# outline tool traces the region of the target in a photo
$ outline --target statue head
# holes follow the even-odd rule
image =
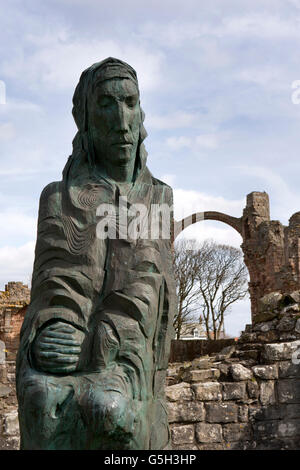
[[[139,148],[141,143],[147,135],[143,125],[144,114],[140,106],[139,91],[136,73],[132,67],[118,59],[108,58],[101,62],[94,64],[83,72],[74,94],[73,101],[73,115],[78,128],[81,144],[87,153],[90,165],[103,165],[107,163],[118,166],[127,164],[131,161],[135,161],[139,153]]]

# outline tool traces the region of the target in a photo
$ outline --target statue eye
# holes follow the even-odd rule
[[[135,96],[131,96],[127,97],[125,101],[127,106],[131,108],[132,108],[136,105],[137,101],[137,97]]]
[[[110,106],[111,102],[112,101],[108,98],[110,97],[105,96],[101,96],[98,102],[100,107],[106,107]]]

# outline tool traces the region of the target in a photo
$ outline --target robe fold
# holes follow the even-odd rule
[[[90,173],[83,157],[69,160],[62,181],[49,184],[41,193],[31,299],[22,327],[17,362],[17,390],[22,449],[168,449],[170,440],[164,393],[165,378],[173,329],[173,317],[176,307],[176,300],[170,237],[152,240],[150,231],[152,206],[163,204],[170,208],[170,228],[172,228],[172,189],[153,177],[142,159],[138,174],[127,196],[128,209],[135,204],[144,204],[148,210],[139,226],[143,225],[143,237],[123,239],[98,238],[97,226],[102,216],[97,216],[97,208],[102,204],[113,205],[118,213],[121,194],[118,184]],[[70,374],[49,374],[37,369],[32,351],[35,338],[44,327],[55,321],[68,322],[85,333],[77,371]],[[117,216],[115,227],[118,236],[121,228]],[[129,216],[127,227],[135,218]]]

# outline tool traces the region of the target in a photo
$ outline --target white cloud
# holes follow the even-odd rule
[[[201,221],[188,227],[176,238],[178,239],[182,238],[189,239],[194,239],[200,242],[209,239],[213,240],[220,244],[224,244],[240,248],[242,243],[242,237],[232,228],[230,228],[224,224],[220,223],[213,223],[206,221]]]
[[[8,281],[21,281],[27,284],[30,283],[33,264],[35,242],[31,241],[19,247],[4,246],[0,248],[0,285],[4,286]]]
[[[176,175],[172,174],[163,174],[159,179],[172,187],[173,186],[174,186],[176,178]]]
[[[221,212],[234,217],[241,217],[245,204],[245,200],[228,200],[222,197],[218,197],[192,190],[178,189],[174,188],[174,218],[178,221],[194,213],[206,211],[214,211]],[[233,246],[240,247],[242,240],[241,236],[232,228],[220,222],[200,221],[185,229],[180,236],[187,238],[194,238],[200,241],[210,238],[220,243],[228,244]]]
[[[29,240],[35,238],[36,234],[37,221],[35,217],[29,216],[19,210],[11,209],[10,210],[0,211],[0,224],[1,228],[0,239],[3,244],[5,244],[5,240],[10,240],[15,237],[22,238]]]
[[[177,111],[177,112],[172,113],[164,115],[153,115],[149,114],[146,115],[145,124],[146,127],[149,128],[161,130],[183,128],[189,128],[194,126],[198,119],[198,115],[190,113]]]
[[[281,91],[287,93],[288,88],[291,87],[290,78],[284,69],[278,65],[269,65],[262,64],[243,68],[236,71],[232,74],[232,78],[236,80],[255,84],[267,88],[269,92],[274,91],[272,90]]]
[[[170,149],[175,150],[180,150],[183,148],[188,148],[198,150],[211,150],[216,149],[219,145],[220,136],[216,134],[202,134],[204,135],[199,135],[195,137],[188,137],[184,136],[174,137],[170,137],[166,139],[166,144]]]
[[[274,39],[297,38],[300,36],[299,27],[299,18],[295,17],[291,17],[290,19],[284,19],[277,15],[266,12],[264,14],[260,13],[252,13],[236,16],[227,16],[222,21],[222,26],[219,28],[217,27],[214,32],[220,36],[229,35],[235,36],[239,39],[246,36],[251,38],[256,37],[267,39]]]
[[[15,129],[13,124],[9,122],[7,123],[0,124],[0,140],[4,141],[5,140],[10,140],[14,138],[15,136]]]
[[[300,200],[296,197],[295,192],[291,188],[288,182],[284,179],[285,178],[269,167],[261,166],[252,166],[244,165],[235,167],[248,176],[254,177],[259,181],[263,181],[263,185],[270,198],[270,205],[271,219],[279,219],[282,223],[286,224],[293,213],[299,211]]]
[[[161,69],[161,64],[163,60],[163,55],[161,51],[154,52],[138,43],[127,40],[117,42],[111,39],[103,40],[88,40],[71,38],[67,31],[60,30],[44,34],[44,36],[27,35],[24,42],[31,51],[25,55],[20,53],[14,57],[4,61],[2,65],[2,71],[7,77],[14,78],[20,75],[32,88],[43,87],[52,90],[61,90],[74,89],[82,71],[94,63],[102,60],[109,56],[116,57],[129,63],[138,71],[139,84],[142,89],[147,91],[158,87],[162,78]]]
[[[196,212],[209,211],[215,211],[222,212],[235,217],[240,217],[245,206],[245,198],[238,200],[229,200],[219,196],[214,196],[194,190],[187,190],[178,188],[174,188],[174,206],[175,218],[178,220]]]
[[[235,337],[239,337],[241,332],[245,330],[245,324],[252,324],[251,315],[251,307],[249,297],[244,299],[233,304],[230,310],[226,316],[225,314],[225,332],[229,335]]]
[[[42,112],[42,107],[36,103],[21,99],[16,99],[8,94],[6,97],[7,99],[5,106],[3,108],[3,112],[5,109],[5,113],[10,113],[27,112],[25,113],[32,112]]]
[[[173,150],[180,150],[183,148],[191,148],[193,143],[194,139],[185,136],[182,136],[178,137],[170,137],[166,139],[166,146]]]

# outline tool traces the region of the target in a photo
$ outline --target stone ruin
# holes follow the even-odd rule
[[[248,326],[238,340],[220,351],[185,362],[169,364],[166,392],[168,403],[169,420],[171,428],[173,449],[184,450],[292,450],[300,448],[300,290],[291,295],[284,295],[277,293],[266,295],[258,304],[258,311],[265,319]]]
[[[0,449],[11,449],[18,448],[19,442],[17,412],[17,403],[15,391],[15,366],[16,356],[19,344],[19,335],[26,310],[30,300],[30,289],[21,282],[8,282],[4,291],[0,292],[0,389]]]
[[[249,290],[251,302],[252,321],[256,321],[259,300],[265,295],[275,291],[288,294],[300,288],[300,211],[290,217],[288,226],[284,226],[280,221],[270,220],[270,207],[268,194],[264,192],[253,192],[247,195],[247,201],[241,217],[237,218],[220,212],[208,211],[201,213],[196,213],[180,221],[175,222],[175,232],[176,236],[190,225],[203,220],[213,220],[223,222],[235,229],[241,236],[243,240],[241,247],[244,255],[244,260],[249,272]]]
[[[204,212],[204,220],[218,220],[228,224],[238,231],[243,238],[242,249],[250,277],[249,288],[251,299],[252,325],[248,325],[239,339],[212,341],[195,340],[173,341],[166,388],[173,449],[183,450],[234,449],[300,449],[300,212],[291,216],[288,227],[277,221],[270,220],[269,201],[267,193],[253,192],[247,196],[247,204],[240,219],[216,212]],[[17,449],[19,445],[17,406],[14,387],[14,369],[20,329],[30,296],[29,288],[18,282],[9,282],[0,294],[0,348],[5,348],[5,363],[0,353],[0,449]],[[184,221],[176,222],[183,228],[200,220],[195,213],[186,225]]]

